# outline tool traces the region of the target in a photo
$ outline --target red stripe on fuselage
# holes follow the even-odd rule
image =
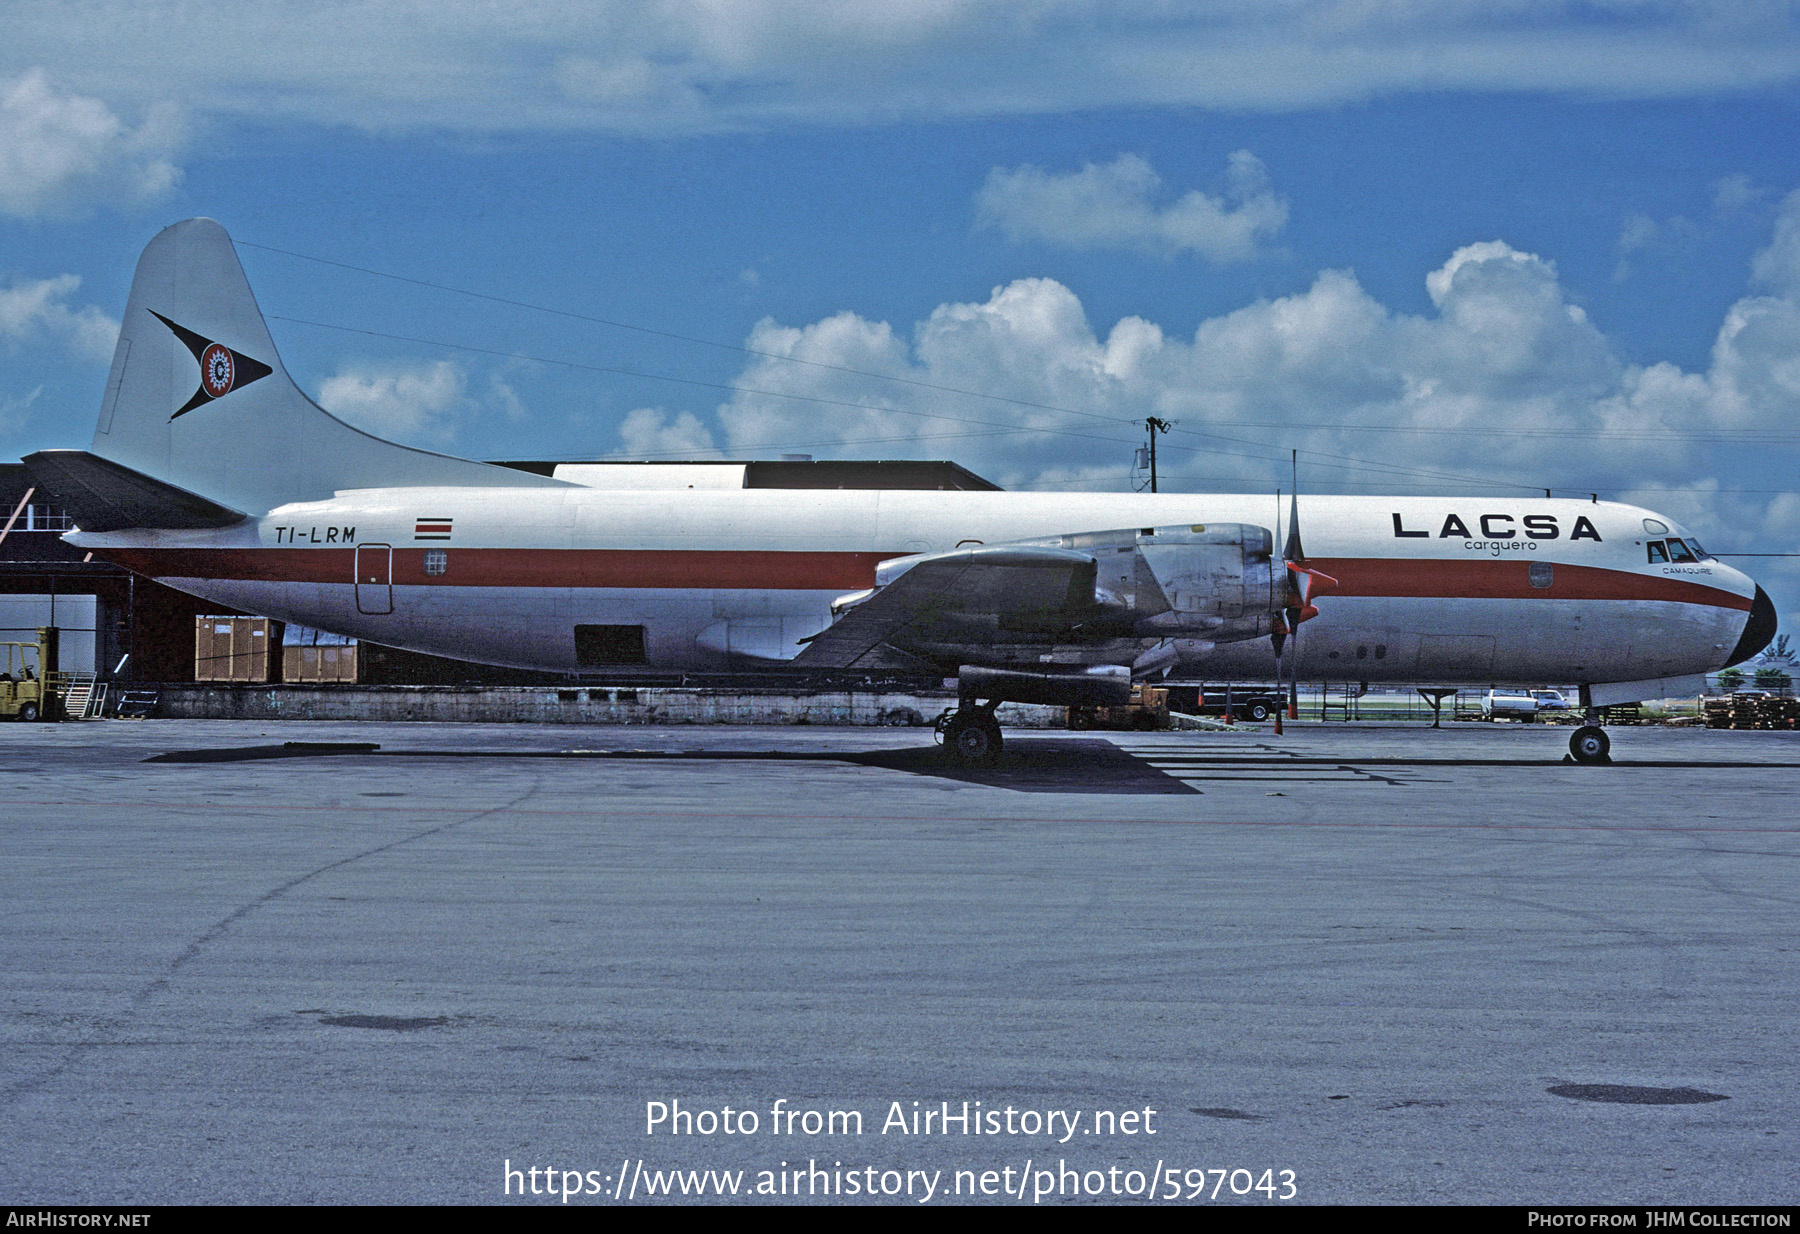
[[[1640,600],[1693,603],[1749,612],[1753,599],[1701,582],[1622,570],[1554,563],[1549,587],[1534,587],[1530,581],[1529,561],[1518,559],[1444,560],[1360,558],[1328,559],[1307,559],[1306,566],[1337,579],[1339,584],[1319,600],[1327,606],[1332,596],[1403,598],[1446,598]]]
[[[424,549],[393,548],[392,583],[490,587],[564,587],[568,588],[856,590],[873,586],[875,565],[900,553],[668,550],[448,549],[445,573],[429,576],[424,573]],[[356,549],[255,549],[107,549],[101,554],[134,571],[151,576],[310,583],[352,583]]]
[[[452,548],[442,575],[424,574],[424,549],[395,547],[392,558],[392,582],[397,585],[673,589],[858,590],[874,586],[876,564],[905,554],[872,552]],[[1388,558],[1316,558],[1304,564],[1338,580],[1338,585],[1319,599],[1328,607],[1332,596],[1463,599],[1643,600],[1690,603],[1749,612],[1753,599],[1714,586],[1651,574],[1555,562],[1550,587],[1532,587],[1526,560],[1439,560]],[[98,554],[138,573],[150,576],[298,583],[353,583],[356,549],[251,548],[247,549],[104,549]]]

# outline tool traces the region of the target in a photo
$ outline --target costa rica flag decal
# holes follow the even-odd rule
[[[193,354],[200,367],[200,382],[194,394],[170,416],[171,421],[198,407],[269,375],[273,370],[269,365],[237,352],[184,327],[158,313],[150,310]]]
[[[420,518],[416,519],[414,540],[451,540],[453,519],[448,517],[440,518]]]

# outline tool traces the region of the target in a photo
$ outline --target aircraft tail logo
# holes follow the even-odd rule
[[[271,366],[237,352],[184,327],[153,310],[149,310],[191,351],[200,367],[200,382],[194,394],[169,417],[171,421],[198,407],[269,375],[273,370]]]
[[[139,261],[120,326],[120,336],[95,425],[93,455],[234,511],[256,516],[290,502],[324,500],[339,490],[416,486],[568,489],[566,481],[433,453],[388,442],[340,421],[306,397],[286,372],[227,232],[213,219],[189,219],[166,228],[150,241]],[[198,525],[162,522],[162,528]]]

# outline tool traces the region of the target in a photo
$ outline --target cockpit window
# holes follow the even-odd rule
[[[1697,560],[1684,541],[1678,538],[1670,538],[1667,543],[1671,561],[1681,563],[1690,563]]]
[[[1651,541],[1647,543],[1648,562],[1652,564],[1666,563],[1669,559],[1664,543],[1660,541]]]
[[[1692,550],[1697,558],[1702,561],[1710,561],[1717,560],[1711,554],[1707,553],[1699,543],[1694,538],[1687,538],[1685,541],[1686,545]]]

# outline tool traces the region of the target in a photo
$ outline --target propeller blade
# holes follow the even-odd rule
[[[1297,449],[1291,452],[1292,484],[1288,535],[1283,554],[1288,576],[1288,604],[1283,615],[1284,637],[1278,643],[1278,668],[1277,685],[1281,684],[1280,670],[1284,661],[1287,669],[1288,717],[1297,720],[1297,657],[1300,623],[1318,614],[1318,609],[1311,602],[1312,597],[1334,588],[1338,580],[1304,567],[1305,555],[1299,527]],[[1330,586],[1321,586],[1319,580],[1324,580]]]
[[[1295,720],[1299,719],[1297,701],[1297,672],[1298,666],[1296,661],[1289,661],[1287,710],[1289,719]],[[1297,649],[1297,639],[1295,644]]]
[[[1305,558],[1300,534],[1298,514],[1297,449],[1292,454],[1292,463],[1294,475],[1294,487],[1292,491],[1288,534],[1283,553],[1284,558],[1290,562],[1303,562]]]

